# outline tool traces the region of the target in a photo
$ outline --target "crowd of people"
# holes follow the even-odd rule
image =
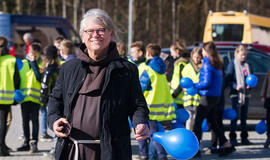
[[[252,67],[246,62],[247,50],[242,44],[237,47],[234,54],[234,58],[226,69],[213,41],[205,43],[200,47],[196,47],[189,53],[184,44],[178,41],[170,46],[170,54],[161,52],[161,47],[155,43],[150,43],[145,46],[142,41],[137,41],[131,44],[129,56],[126,51],[124,43],[116,43],[118,29],[106,12],[99,9],[90,9],[82,18],[80,28],[80,35],[82,39],[82,43],[75,54],[72,42],[62,37],[57,37],[53,43],[43,48],[39,40],[35,40],[30,33],[25,33],[23,37],[25,44],[23,51],[24,59],[19,59],[9,55],[7,38],[0,37],[0,125],[0,156],[8,156],[10,149],[5,143],[5,138],[11,119],[11,105],[20,104],[23,126],[23,144],[16,151],[29,151],[33,153],[38,152],[38,140],[52,139],[47,132],[49,127],[54,133],[54,145],[52,151],[56,159],[121,160],[131,160],[130,130],[128,119],[132,121],[135,137],[138,142],[140,160],[167,160],[167,153],[161,145],[152,139],[150,135],[160,130],[160,124],[166,131],[174,129],[172,123],[177,117],[176,111],[183,108],[189,113],[189,118],[184,125],[188,130],[193,131],[201,144],[202,138],[202,122],[206,118],[212,131],[211,153],[223,156],[235,151],[235,146],[240,145],[237,140],[236,131],[237,119],[241,119],[241,145],[249,145],[253,144],[248,140],[247,119],[248,107],[251,87],[245,84],[245,78],[252,73]],[[237,118],[231,121],[229,140],[225,136],[222,120],[224,105],[224,90],[229,86],[232,108],[237,112]],[[270,116],[269,72],[264,81],[261,97],[267,111],[267,122],[269,122]],[[180,80],[186,77],[190,78],[193,82],[193,87],[198,92],[193,95],[188,94],[187,89],[180,86]],[[270,141],[270,123],[267,123],[268,134],[264,147],[268,148]],[[194,157],[201,157],[200,149]],[[39,125],[41,125],[41,134],[39,139]],[[32,124],[32,132],[30,132],[30,120]],[[39,124],[39,110],[41,114],[41,119]]]

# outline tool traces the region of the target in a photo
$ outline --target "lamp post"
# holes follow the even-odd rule
[[[128,54],[130,54],[130,46],[132,42],[132,24],[133,10],[133,0],[129,0],[129,16],[128,31]]]

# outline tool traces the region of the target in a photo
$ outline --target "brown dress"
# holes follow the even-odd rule
[[[120,55],[111,55],[100,61],[95,61],[88,57],[87,53],[80,52],[78,58],[85,62],[89,63],[89,68],[88,73],[84,82],[81,88],[78,93],[78,97],[74,108],[72,114],[72,130],[69,136],[77,140],[88,140],[95,139],[93,140],[99,139],[99,125],[100,105],[101,93],[104,80],[105,71],[110,61]],[[101,156],[100,145],[98,144],[79,144],[79,159],[88,160],[100,160]],[[75,149],[75,145],[70,140],[69,147],[69,160],[74,160]]]

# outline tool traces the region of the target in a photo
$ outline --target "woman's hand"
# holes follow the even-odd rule
[[[71,128],[69,122],[68,123],[67,119],[63,118],[62,118],[58,119],[58,120],[54,122],[53,126],[53,130],[55,134],[57,137],[61,137],[63,138],[68,137],[69,133]]]
[[[240,91],[243,87],[244,86],[238,85],[236,89],[238,90],[236,91]]]
[[[149,129],[148,125],[144,124],[138,124],[136,127],[135,132],[135,136],[136,140],[143,140],[149,137],[150,132]]]

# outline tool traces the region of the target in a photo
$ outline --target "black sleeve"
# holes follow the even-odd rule
[[[137,67],[132,67],[132,73],[130,91],[131,91],[130,100],[131,98],[130,103],[131,109],[129,113],[129,115],[132,121],[134,127],[139,124],[148,124],[148,120],[149,120],[148,116],[149,112],[144,96],[142,92],[141,86],[139,80],[138,71]]]
[[[15,63],[15,67],[14,78],[13,77],[14,81],[14,85],[15,89],[20,89],[20,78],[19,71],[17,65],[17,63]]]
[[[64,70],[62,66],[60,69],[60,71],[54,87],[51,94],[47,105],[48,107],[48,118],[47,122],[50,129],[54,128],[53,127],[53,123],[58,119],[62,117],[63,117],[64,108],[63,91],[63,83],[65,83],[64,78]]]
[[[175,98],[181,93],[182,89],[181,85],[180,87],[180,82],[177,88],[176,88],[172,94],[172,97]],[[181,80],[182,76],[182,71],[184,67],[184,65],[180,65],[180,69],[179,80]]]

